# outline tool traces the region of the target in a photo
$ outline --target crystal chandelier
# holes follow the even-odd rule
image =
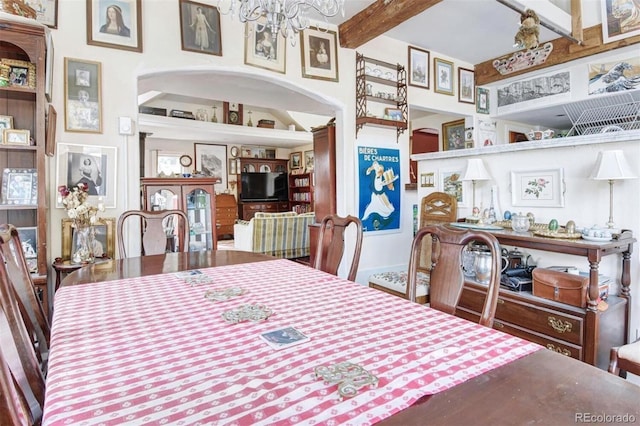
[[[285,39],[288,38],[294,45],[296,34],[309,27],[309,12],[319,15],[324,19],[335,16],[340,13],[344,16],[344,0],[218,0],[218,8],[221,14],[225,15],[229,14],[238,16],[240,22],[256,21],[264,16],[265,20],[264,25],[257,25],[257,32],[268,30],[275,42],[279,31]]]

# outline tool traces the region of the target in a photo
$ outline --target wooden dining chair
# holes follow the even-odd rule
[[[46,375],[50,338],[50,326],[42,305],[39,299],[28,268],[18,230],[12,225],[3,223],[0,227],[0,258],[4,263],[7,271],[8,279],[17,296],[17,301],[26,327],[41,365],[42,372]]]
[[[0,347],[0,425],[18,425],[29,424],[30,414],[22,393],[17,387],[10,370],[9,365],[3,353],[2,347]],[[4,312],[0,312],[0,322],[5,322]]]
[[[621,376],[626,377],[627,372],[640,376],[640,340],[636,340],[638,341],[617,347],[613,347],[610,352],[610,362],[608,372]]]
[[[337,215],[327,215],[321,221],[319,234],[314,262],[314,268],[336,275],[344,254],[345,248],[345,234],[349,226],[353,224],[355,228],[356,238],[351,265],[347,279],[354,282],[356,276],[362,247],[363,231],[361,221],[356,217],[350,215],[345,217],[341,217]]]
[[[475,230],[458,229],[445,225],[429,225],[419,230],[413,241],[409,265],[407,292],[406,297],[412,301],[416,302],[417,282],[417,276],[422,240],[430,235],[432,239],[430,285],[429,297],[431,307],[450,314],[455,314],[464,284],[464,276],[462,268],[462,252],[466,245],[473,240],[486,244],[492,254],[490,279],[487,288],[485,303],[480,316],[479,323],[488,327],[492,326],[497,305],[501,266],[501,252],[499,244],[496,238],[488,232]]]
[[[23,405],[28,407],[29,415],[27,424],[40,424],[44,405],[45,389],[45,381],[30,337],[23,321],[15,291],[10,283],[5,262],[0,262],[0,343],[3,361],[2,369],[8,367],[11,377],[9,381],[2,384],[2,388],[7,388],[12,400],[2,404],[9,405],[18,413]],[[17,424],[25,424],[24,420]]]
[[[126,254],[124,234],[123,230],[125,221],[130,217],[138,217],[141,219],[142,235],[141,245],[142,249],[142,255],[147,255],[162,254],[167,252],[168,239],[178,234],[178,251],[188,251],[189,245],[189,223],[187,215],[182,210],[163,210],[159,211],[129,210],[121,214],[118,220],[117,227],[117,233],[119,252],[121,258],[127,258]],[[174,223],[174,217],[178,218],[178,223]],[[173,232],[175,228],[178,230],[177,234]]]

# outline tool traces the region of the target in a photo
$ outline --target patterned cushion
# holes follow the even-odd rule
[[[389,271],[387,272],[382,272],[374,274],[369,277],[369,282],[404,294],[406,292],[407,276],[407,271]],[[429,275],[422,272],[417,272],[418,279],[417,296],[426,296],[428,293]]]
[[[252,251],[262,253],[281,258],[295,258],[309,256],[310,252],[309,225],[314,222],[315,218],[314,214],[299,215],[293,212],[271,213],[258,212],[253,218]]]
[[[290,217],[294,217],[298,215],[297,213],[288,211],[286,212],[256,212],[254,215],[255,218],[273,218]]]

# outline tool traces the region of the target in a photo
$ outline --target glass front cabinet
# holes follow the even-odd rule
[[[217,180],[213,178],[141,178],[142,186],[143,206],[144,210],[166,210],[175,209],[184,211],[187,215],[189,222],[189,251],[213,250],[217,248],[217,238],[215,230],[215,184]],[[167,223],[167,234],[174,235],[173,242],[181,234],[180,229],[174,229],[171,223]],[[170,243],[167,250],[174,250],[179,244]]]

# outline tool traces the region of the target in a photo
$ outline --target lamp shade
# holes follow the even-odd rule
[[[637,175],[633,171],[627,161],[622,150],[610,150],[599,152],[595,166],[590,176],[591,179],[598,180],[616,180],[637,178]]]
[[[466,167],[461,178],[462,181],[469,181],[490,180],[491,176],[485,167],[483,161],[480,159],[475,158],[473,159],[468,159]]]

